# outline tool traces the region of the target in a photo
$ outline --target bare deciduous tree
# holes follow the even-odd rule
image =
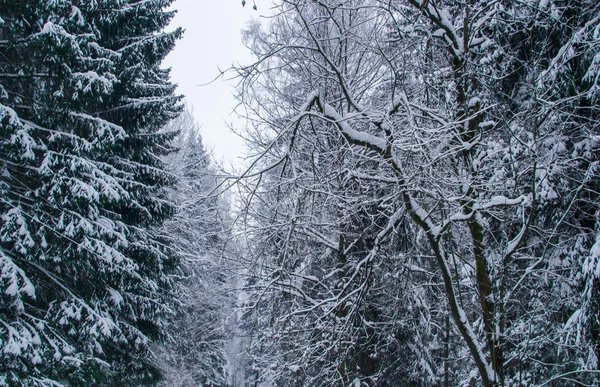
[[[585,384],[598,381],[597,306],[592,302],[597,254],[588,259],[598,228],[598,33],[598,5],[584,1],[559,4],[545,2],[343,1],[281,1],[266,31],[254,24],[246,34],[258,61],[240,69],[240,102],[250,122],[248,136],[256,159],[245,175],[247,228],[252,232],[254,311],[270,313],[259,329],[267,333],[251,347],[263,377],[274,383],[325,384],[397,384],[399,380],[430,385],[550,385],[570,380]],[[395,374],[398,356],[408,360]],[[421,325],[414,323],[417,310]]]

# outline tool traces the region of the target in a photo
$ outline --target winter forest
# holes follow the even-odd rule
[[[227,80],[236,100],[233,130],[246,144],[242,164],[234,168],[214,159],[204,141],[192,107],[179,92],[164,61],[186,32],[172,23],[178,4],[172,0],[0,0],[0,386],[17,387],[227,387],[309,386],[520,387],[600,386],[600,3],[596,0],[276,0],[272,3],[230,0],[254,18],[237,29],[251,59],[205,76]]]

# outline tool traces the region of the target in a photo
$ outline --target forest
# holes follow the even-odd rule
[[[600,386],[600,273],[600,3],[596,0],[276,0],[243,28],[240,38],[254,59],[220,72],[234,83],[238,127],[231,128],[246,141],[244,166],[230,169],[215,160],[204,143],[192,107],[177,90],[163,61],[186,32],[171,23],[178,7],[174,0],[0,0],[0,387],[249,387],[288,386],[527,387]],[[234,0],[250,12],[257,12],[257,4]]]

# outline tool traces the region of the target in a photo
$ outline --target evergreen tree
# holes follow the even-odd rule
[[[172,177],[164,171],[160,156],[170,151],[169,142],[173,135],[159,133],[159,129],[180,111],[180,100],[160,63],[181,35],[181,30],[162,32],[174,14],[163,10],[171,0],[130,1],[114,0],[82,2],[68,0],[48,1],[1,0],[0,5],[0,331],[0,385],[21,386],[80,385],[138,385],[154,382],[160,375],[147,359],[148,341],[158,337],[164,316],[169,313],[171,279],[168,272],[177,265],[177,256],[162,237],[152,230],[174,213],[171,205],[157,194],[159,189],[172,183]]]

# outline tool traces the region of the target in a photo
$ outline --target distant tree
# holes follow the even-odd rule
[[[163,225],[161,232],[170,239],[182,258],[181,271],[182,278],[178,286],[178,310],[166,328],[168,342],[156,349],[157,364],[163,369],[165,378],[161,385],[174,387],[195,386],[227,386],[227,357],[226,316],[231,310],[231,302],[226,291],[228,284],[228,262],[225,258],[224,248],[228,241],[229,210],[225,199],[217,194],[220,181],[217,177],[217,171],[203,145],[198,126],[189,107],[177,118],[170,122],[164,131],[178,133],[173,144],[180,150],[166,157],[167,168],[177,179],[177,184],[166,191],[170,202],[174,203],[177,209],[175,216]]]
[[[132,386],[155,383],[160,375],[148,358],[148,342],[159,337],[165,316],[171,312],[173,278],[168,274],[178,266],[177,254],[155,230],[174,213],[172,205],[159,196],[159,190],[175,181],[164,169],[160,156],[171,151],[172,133],[159,133],[160,129],[181,110],[180,98],[174,94],[175,86],[168,81],[169,72],[159,66],[183,31],[162,32],[175,13],[163,11],[172,0],[82,2],[69,0],[51,1],[1,0],[0,5],[0,347],[0,386]]]

